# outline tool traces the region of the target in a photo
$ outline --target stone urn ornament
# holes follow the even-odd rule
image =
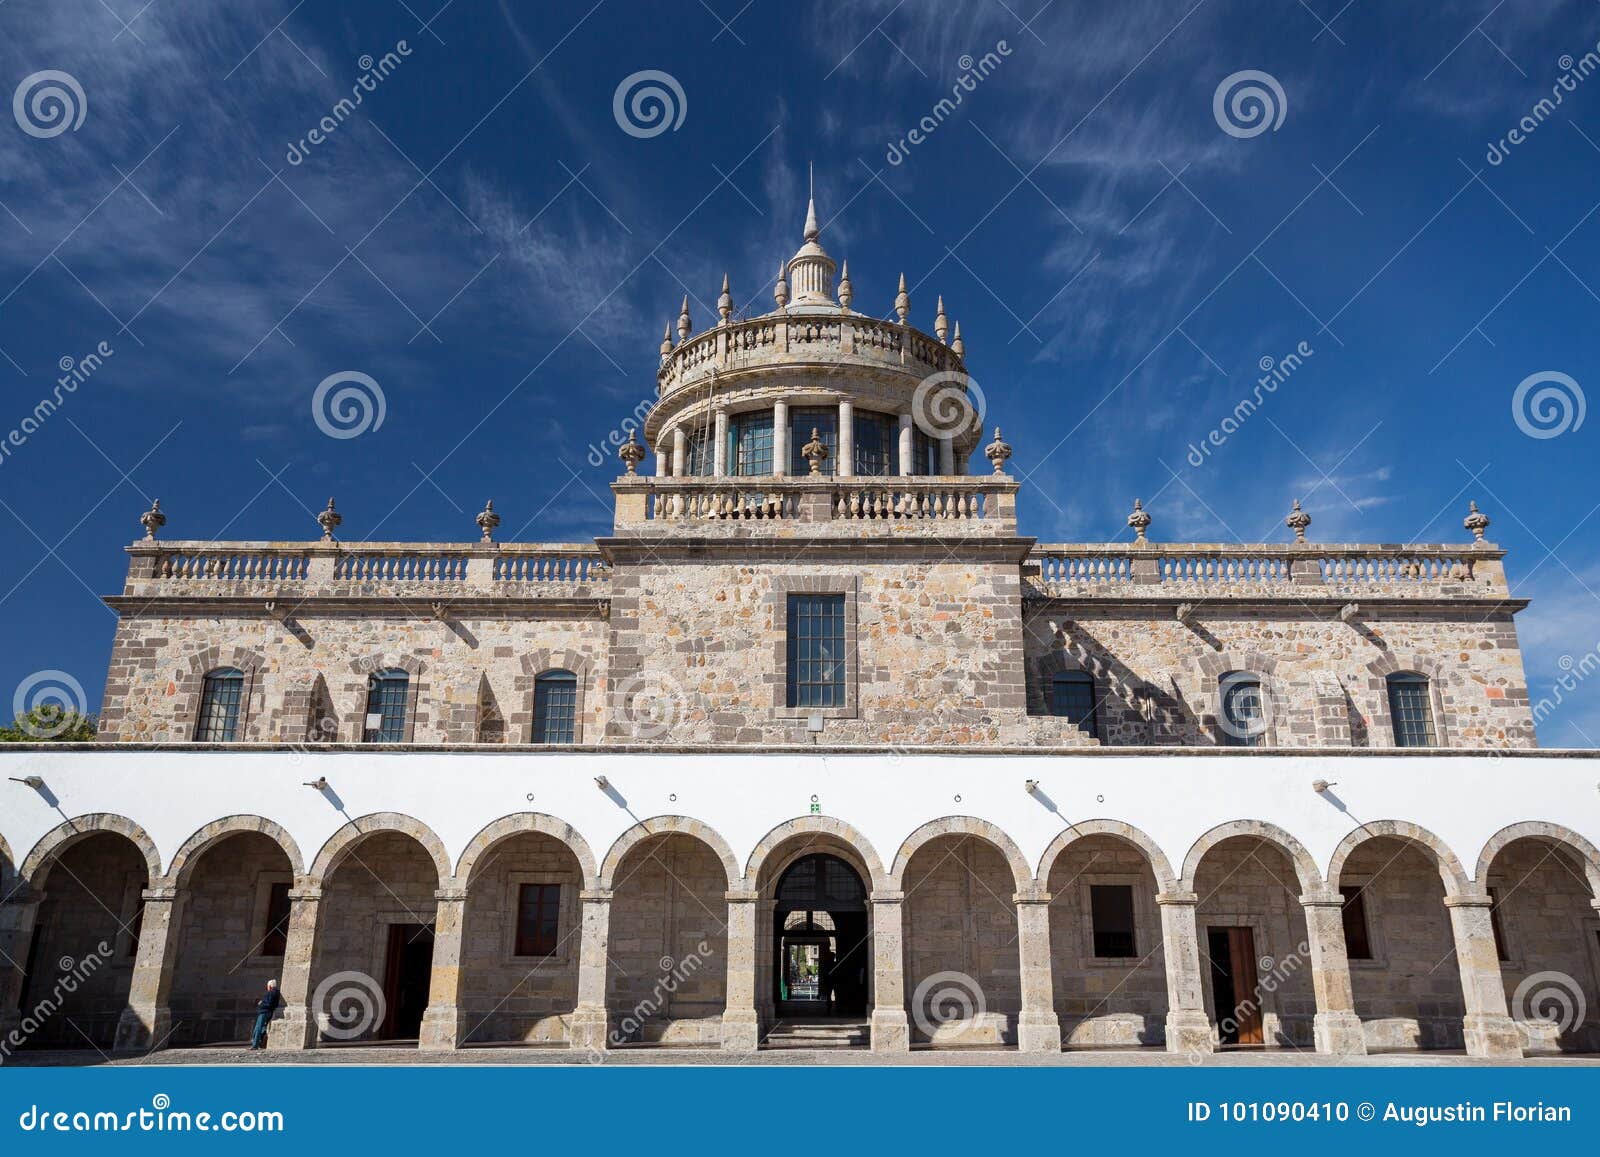
[[[1306,529],[1312,524],[1312,517],[1302,510],[1300,500],[1294,499],[1292,510],[1285,520],[1285,525],[1295,532],[1297,545],[1306,543]]]
[[[501,524],[502,518],[494,511],[492,499],[486,501],[486,505],[483,511],[476,516],[475,521],[481,532],[481,542],[487,544],[492,542],[495,529]]]
[[[145,537],[147,541],[155,541],[159,531],[167,522],[166,516],[161,512],[159,500],[155,499],[152,503],[151,509],[140,516],[140,521],[146,531]]]
[[[1469,513],[1463,520],[1463,526],[1474,535],[1475,544],[1480,544],[1484,542],[1485,532],[1491,523],[1491,519],[1479,510],[1475,501],[1469,501]]]
[[[1009,444],[1003,441],[1000,428],[996,426],[994,433],[994,440],[985,449],[984,453],[992,464],[994,474],[998,476],[1004,474],[1006,462],[1012,457],[1012,449]]]
[[[627,475],[636,475],[638,465],[647,456],[647,450],[637,442],[635,432],[630,431],[628,441],[620,446],[618,450],[618,456],[625,465]]]
[[[1143,509],[1141,500],[1136,498],[1133,509],[1127,519],[1127,525],[1136,532],[1135,545],[1147,545],[1146,531],[1152,522],[1151,516]]]
[[[826,445],[821,441],[818,428],[813,428],[811,432],[811,439],[801,449],[801,454],[809,464],[811,476],[819,476],[822,472],[822,466],[829,456],[829,451]]]
[[[316,520],[322,529],[322,542],[335,542],[334,534],[335,530],[343,521],[342,516],[336,512],[334,499],[330,497],[327,507],[316,516]]]

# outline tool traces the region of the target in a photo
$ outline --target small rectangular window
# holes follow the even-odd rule
[[[281,957],[286,954],[287,938],[291,907],[289,892],[292,885],[287,881],[270,883],[265,923],[265,930],[261,943],[259,955],[270,957]]]
[[[558,943],[560,884],[522,884],[519,889],[515,949],[515,956],[550,956],[555,954]]]
[[[1097,737],[1096,696],[1093,677],[1085,672],[1069,672],[1056,675],[1051,684],[1051,714],[1068,719],[1088,736]]]
[[[363,741],[371,743],[402,743],[406,737],[406,715],[409,686],[409,676],[403,672],[386,671],[373,676],[370,680]]]
[[[1373,959],[1363,895],[1364,886],[1341,886],[1340,891],[1343,900],[1342,917],[1347,959],[1352,960],[1369,960]]]
[[[575,722],[577,687],[576,676],[570,672],[549,672],[537,677],[535,689],[533,742],[569,744],[575,742]]]
[[[243,673],[237,669],[228,668],[208,673],[204,678],[201,704],[195,739],[201,742],[235,742],[238,738],[238,728],[244,681]]]
[[[845,707],[845,596],[841,594],[789,595],[787,623],[787,707]]]
[[[1136,956],[1135,915],[1132,885],[1090,885],[1093,955],[1098,958],[1130,958]]]
[[[1437,745],[1433,723],[1428,682],[1424,677],[1412,675],[1393,675],[1387,681],[1390,710],[1396,747],[1429,747]]]

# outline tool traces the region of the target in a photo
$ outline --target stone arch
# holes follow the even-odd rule
[[[1209,730],[1217,746],[1222,746],[1220,732],[1222,678],[1226,675],[1236,673],[1252,675],[1259,678],[1267,715],[1263,746],[1272,747],[1280,745],[1287,703],[1276,676],[1278,660],[1261,652],[1250,650],[1220,650],[1199,655],[1193,662],[1198,674],[1201,699],[1196,706],[1196,713],[1201,727]]]
[[[1564,826],[1544,821],[1524,821],[1504,827],[1487,841],[1477,860],[1474,881],[1480,888],[1486,886],[1488,873],[1497,855],[1512,842],[1524,838],[1544,839],[1565,845],[1581,856],[1590,888],[1596,899],[1600,901],[1600,849],[1581,835]]]
[[[1141,851],[1150,865],[1162,893],[1179,891],[1179,883],[1164,852],[1154,840],[1141,830],[1123,822],[1109,819],[1094,819],[1077,822],[1059,833],[1046,849],[1040,860],[1036,877],[1041,888],[1047,887],[1051,872],[1059,858],[1072,844],[1094,835],[1109,835],[1120,839]]]
[[[905,870],[915,852],[932,840],[945,835],[966,835],[985,840],[998,850],[1011,867],[1018,892],[1031,892],[1035,885],[1030,865],[1010,836],[992,822],[969,816],[947,816],[924,824],[908,836],[897,851],[890,875],[891,888],[898,889],[902,886]]]
[[[226,817],[205,825],[187,839],[170,861],[167,873],[180,887],[186,885],[194,864],[208,850],[227,836],[238,833],[259,833],[271,839],[285,853],[296,877],[304,874],[304,862],[297,844],[285,829],[276,823],[261,816],[241,814]]]
[[[158,848],[142,827],[123,816],[110,813],[91,813],[68,820],[52,829],[36,843],[19,869],[18,878],[34,888],[41,888],[46,870],[58,856],[74,843],[99,832],[109,832],[124,836],[134,844],[145,860],[149,880],[153,882],[161,878],[162,863]]]
[[[574,713],[574,743],[582,743],[594,724],[587,714],[587,706],[593,700],[590,692],[594,677],[593,663],[581,650],[538,648],[522,655],[519,672],[513,677],[513,710],[508,722],[520,742],[531,743],[534,738],[534,697],[538,676],[552,671],[563,670],[572,672],[576,677]]]
[[[662,815],[643,820],[626,830],[614,843],[608,852],[600,871],[599,886],[605,889],[613,887],[615,874],[627,853],[640,843],[652,836],[673,833],[686,835],[696,839],[708,846],[722,862],[729,888],[736,888],[742,878],[737,862],[727,841],[717,832],[701,821],[678,815]]]
[[[1456,854],[1443,840],[1428,830],[1407,821],[1380,820],[1370,822],[1354,829],[1344,837],[1332,855],[1325,875],[1327,890],[1337,892],[1344,866],[1353,852],[1368,840],[1386,836],[1408,841],[1434,854],[1447,897],[1477,893],[1466,875]]]
[[[326,882],[333,870],[352,849],[366,836],[377,833],[391,831],[409,835],[421,844],[435,865],[441,883],[451,877],[451,860],[441,840],[427,825],[403,813],[381,812],[366,815],[350,821],[329,837],[319,852],[308,874],[315,881]]]
[[[206,676],[215,670],[232,667],[240,671],[244,679],[238,724],[238,735],[241,740],[260,739],[258,723],[265,715],[263,708],[264,691],[262,683],[265,661],[259,653],[238,647],[209,646],[188,656],[174,679],[176,691],[176,726],[180,731],[172,738],[184,741],[195,741],[198,726]]]
[[[856,829],[843,821],[829,816],[807,815],[794,818],[776,826],[763,837],[751,854],[746,864],[745,878],[753,884],[759,880],[769,858],[787,841],[806,835],[831,837],[852,849],[860,858],[867,870],[869,890],[889,890],[890,882],[879,856],[872,844]]]
[[[579,832],[566,822],[544,813],[520,812],[505,816],[487,825],[472,838],[456,864],[455,877],[470,887],[472,873],[480,859],[496,845],[513,835],[527,833],[543,834],[559,841],[577,858],[586,889],[596,885],[596,862],[588,843]]]
[[[1390,675],[1406,673],[1420,674],[1427,678],[1436,742],[1439,747],[1450,747],[1450,737],[1454,729],[1454,721],[1448,710],[1444,692],[1450,683],[1450,669],[1428,654],[1411,651],[1386,651],[1365,665],[1369,673],[1368,690],[1371,695],[1373,716],[1371,730],[1384,740],[1383,746],[1395,746],[1393,721],[1390,709],[1387,680]]]
[[[1180,886],[1183,891],[1195,891],[1195,883],[1200,863],[1206,853],[1222,841],[1237,837],[1252,837],[1272,843],[1287,855],[1295,869],[1303,894],[1316,894],[1325,891],[1323,880],[1314,858],[1296,838],[1278,826],[1258,820],[1240,819],[1217,825],[1202,835],[1194,844],[1185,858]]]

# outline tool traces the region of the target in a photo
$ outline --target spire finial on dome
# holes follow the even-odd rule
[[[838,300],[843,310],[848,311],[853,297],[853,287],[849,277],[847,259],[841,266],[841,277],[838,287]]]
[[[959,321],[954,324],[954,335],[950,347],[953,353],[960,357],[964,358],[965,350],[964,342],[961,335],[961,331]]]
[[[720,295],[718,301],[718,309],[723,326],[728,324],[733,308],[733,301],[730,290],[729,275],[725,272]]]
[[[937,302],[937,309],[934,327],[936,335],[941,343],[945,343],[949,328],[949,324],[941,294]]]
[[[663,359],[671,355],[673,346],[671,335],[671,325],[670,322],[664,327],[664,333],[663,340],[660,347],[660,353]]]
[[[818,241],[820,234],[820,230],[817,220],[814,198],[808,199],[808,207],[806,220],[804,228],[804,241]]]
[[[679,334],[680,342],[686,341],[692,329],[692,324],[689,312],[687,295],[684,295],[680,314],[677,321],[677,330]]]
[[[906,323],[910,307],[910,301],[906,286],[905,277],[902,271],[899,278],[898,290],[894,308],[902,325]]]
[[[774,297],[779,309],[785,308],[789,298],[789,293],[786,278],[786,270],[787,266],[785,262],[780,261],[778,275],[774,290]]]

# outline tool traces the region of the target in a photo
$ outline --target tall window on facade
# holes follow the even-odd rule
[[[1364,886],[1340,886],[1340,891],[1343,901],[1342,918],[1347,957],[1351,960],[1369,960],[1373,959],[1367,916],[1364,901]]]
[[[199,741],[212,742],[229,742],[237,740],[244,681],[243,672],[234,668],[222,668],[209,673],[205,676],[195,739]]]
[[[1424,676],[1409,673],[1388,676],[1387,687],[1395,744],[1400,747],[1431,747],[1437,745],[1432,715],[1429,682]]]
[[[519,889],[516,933],[514,955],[519,956],[550,956],[555,954],[558,942],[560,885],[556,884],[522,884]]]
[[[1090,885],[1093,955],[1098,958],[1131,958],[1137,955],[1133,890],[1132,885]]]
[[[935,476],[941,474],[940,461],[940,443],[919,428],[914,430],[913,439],[913,453],[912,474],[922,476]]]
[[[729,474],[739,476],[769,475],[773,473],[773,423],[771,411],[732,415],[728,424],[727,470]]]
[[[712,449],[713,439],[709,430],[704,427],[687,431],[684,473],[688,476],[711,476],[714,466],[714,462]]]
[[[577,679],[573,671],[555,670],[538,675],[535,682],[533,735],[534,743],[569,744],[575,742],[575,717],[577,693]]]
[[[384,670],[372,676],[369,683],[363,741],[370,743],[399,743],[405,740],[406,716],[409,682],[408,673],[398,670]]]
[[[1236,747],[1256,747],[1265,745],[1267,723],[1263,690],[1259,677],[1241,673],[1231,673],[1223,677],[1221,683],[1222,693],[1220,726],[1222,745]]]
[[[819,439],[828,449],[828,456],[821,466],[821,474],[834,476],[837,472],[838,452],[837,407],[804,407],[790,409],[790,428],[789,445],[790,459],[789,472],[793,475],[809,475],[811,466],[800,451],[810,441],[813,428],[817,431]]]
[[[285,956],[291,907],[289,894],[291,886],[287,881],[270,883],[264,931],[259,951],[260,956],[279,957]]]
[[[787,620],[787,705],[792,708],[845,707],[845,596],[841,594],[797,594],[789,596]]]
[[[1050,710],[1052,715],[1067,718],[1088,736],[1097,737],[1096,696],[1094,678],[1085,671],[1062,672],[1053,677],[1050,692]]]
[[[855,473],[864,476],[887,476],[896,473],[895,458],[897,434],[897,422],[891,416],[872,412],[857,412],[854,421],[854,441]]]

